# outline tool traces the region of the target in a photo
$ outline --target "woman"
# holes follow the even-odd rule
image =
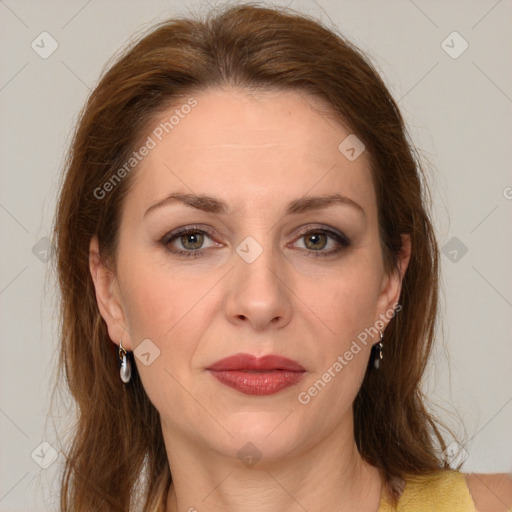
[[[227,9],[203,22],[185,19],[166,21],[124,53],[103,77],[84,108],[72,145],[57,211],[55,233],[62,300],[62,365],[79,414],[62,481],[61,511],[271,511],[508,510],[512,504],[511,481],[506,475],[466,475],[450,469],[442,454],[446,446],[434,418],[427,412],[419,385],[432,346],[437,310],[438,252],[417,164],[398,109],[377,73],[356,48],[315,21],[290,11],[244,5]]]

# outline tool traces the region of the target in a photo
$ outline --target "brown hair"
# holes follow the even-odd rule
[[[84,106],[69,152],[55,219],[54,240],[61,297],[61,341],[60,366],[79,411],[61,482],[61,510],[66,512],[129,511],[139,479],[143,479],[143,511],[163,509],[171,478],[157,410],[149,401],[134,366],[132,382],[126,387],[119,378],[117,353],[101,318],[89,269],[89,243],[94,234],[98,236],[102,258],[114,266],[121,207],[132,180],[129,174],[100,200],[95,193],[125,163],[150,124],[178,99],[210,87],[234,86],[254,91],[271,89],[294,90],[310,94],[324,101],[333,115],[363,141],[370,157],[378,205],[380,237],[387,271],[396,271],[396,257],[401,248],[401,233],[411,235],[412,256],[402,284],[401,311],[392,318],[386,330],[384,363],[378,372],[368,371],[353,405],[356,444],[363,458],[380,469],[392,500],[397,496],[393,478],[431,473],[445,467],[439,452],[446,447],[435,420],[427,410],[419,385],[432,347],[438,306],[438,250],[427,208],[428,197],[422,183],[422,173],[396,104],[367,58],[344,38],[313,19],[289,9],[246,4],[227,8],[205,20],[171,19],[156,26],[153,31],[127,48],[101,79]]]

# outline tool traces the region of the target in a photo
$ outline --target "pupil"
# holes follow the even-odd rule
[[[191,234],[187,234],[182,237],[182,242],[184,247],[191,249],[195,249],[199,248],[202,244],[202,234],[193,233]]]
[[[310,241],[312,240],[313,242],[313,247],[310,247],[315,249],[322,248],[326,245],[322,243],[322,237],[325,238],[325,234],[319,233],[315,233],[317,234],[308,235],[310,236],[306,239]],[[317,246],[320,244],[320,247]]]

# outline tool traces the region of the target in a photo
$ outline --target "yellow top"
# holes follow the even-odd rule
[[[396,508],[391,506],[383,495],[381,499],[378,512],[477,512],[463,473],[450,470],[445,470],[433,475],[417,476],[410,476],[405,479],[405,486]]]

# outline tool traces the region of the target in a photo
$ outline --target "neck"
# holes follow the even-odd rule
[[[179,437],[174,433],[172,437],[164,435],[173,481],[167,497],[166,512],[232,512],[242,510],[246,512],[300,512],[318,510],[335,510],[339,512],[358,510],[378,512],[381,493],[381,481],[378,469],[365,462],[359,454],[352,436],[341,439],[335,432],[329,439],[323,439],[321,445],[315,445],[303,450],[298,449],[284,457],[272,459],[264,457],[251,467],[244,466],[239,460],[223,456],[206,447]]]

